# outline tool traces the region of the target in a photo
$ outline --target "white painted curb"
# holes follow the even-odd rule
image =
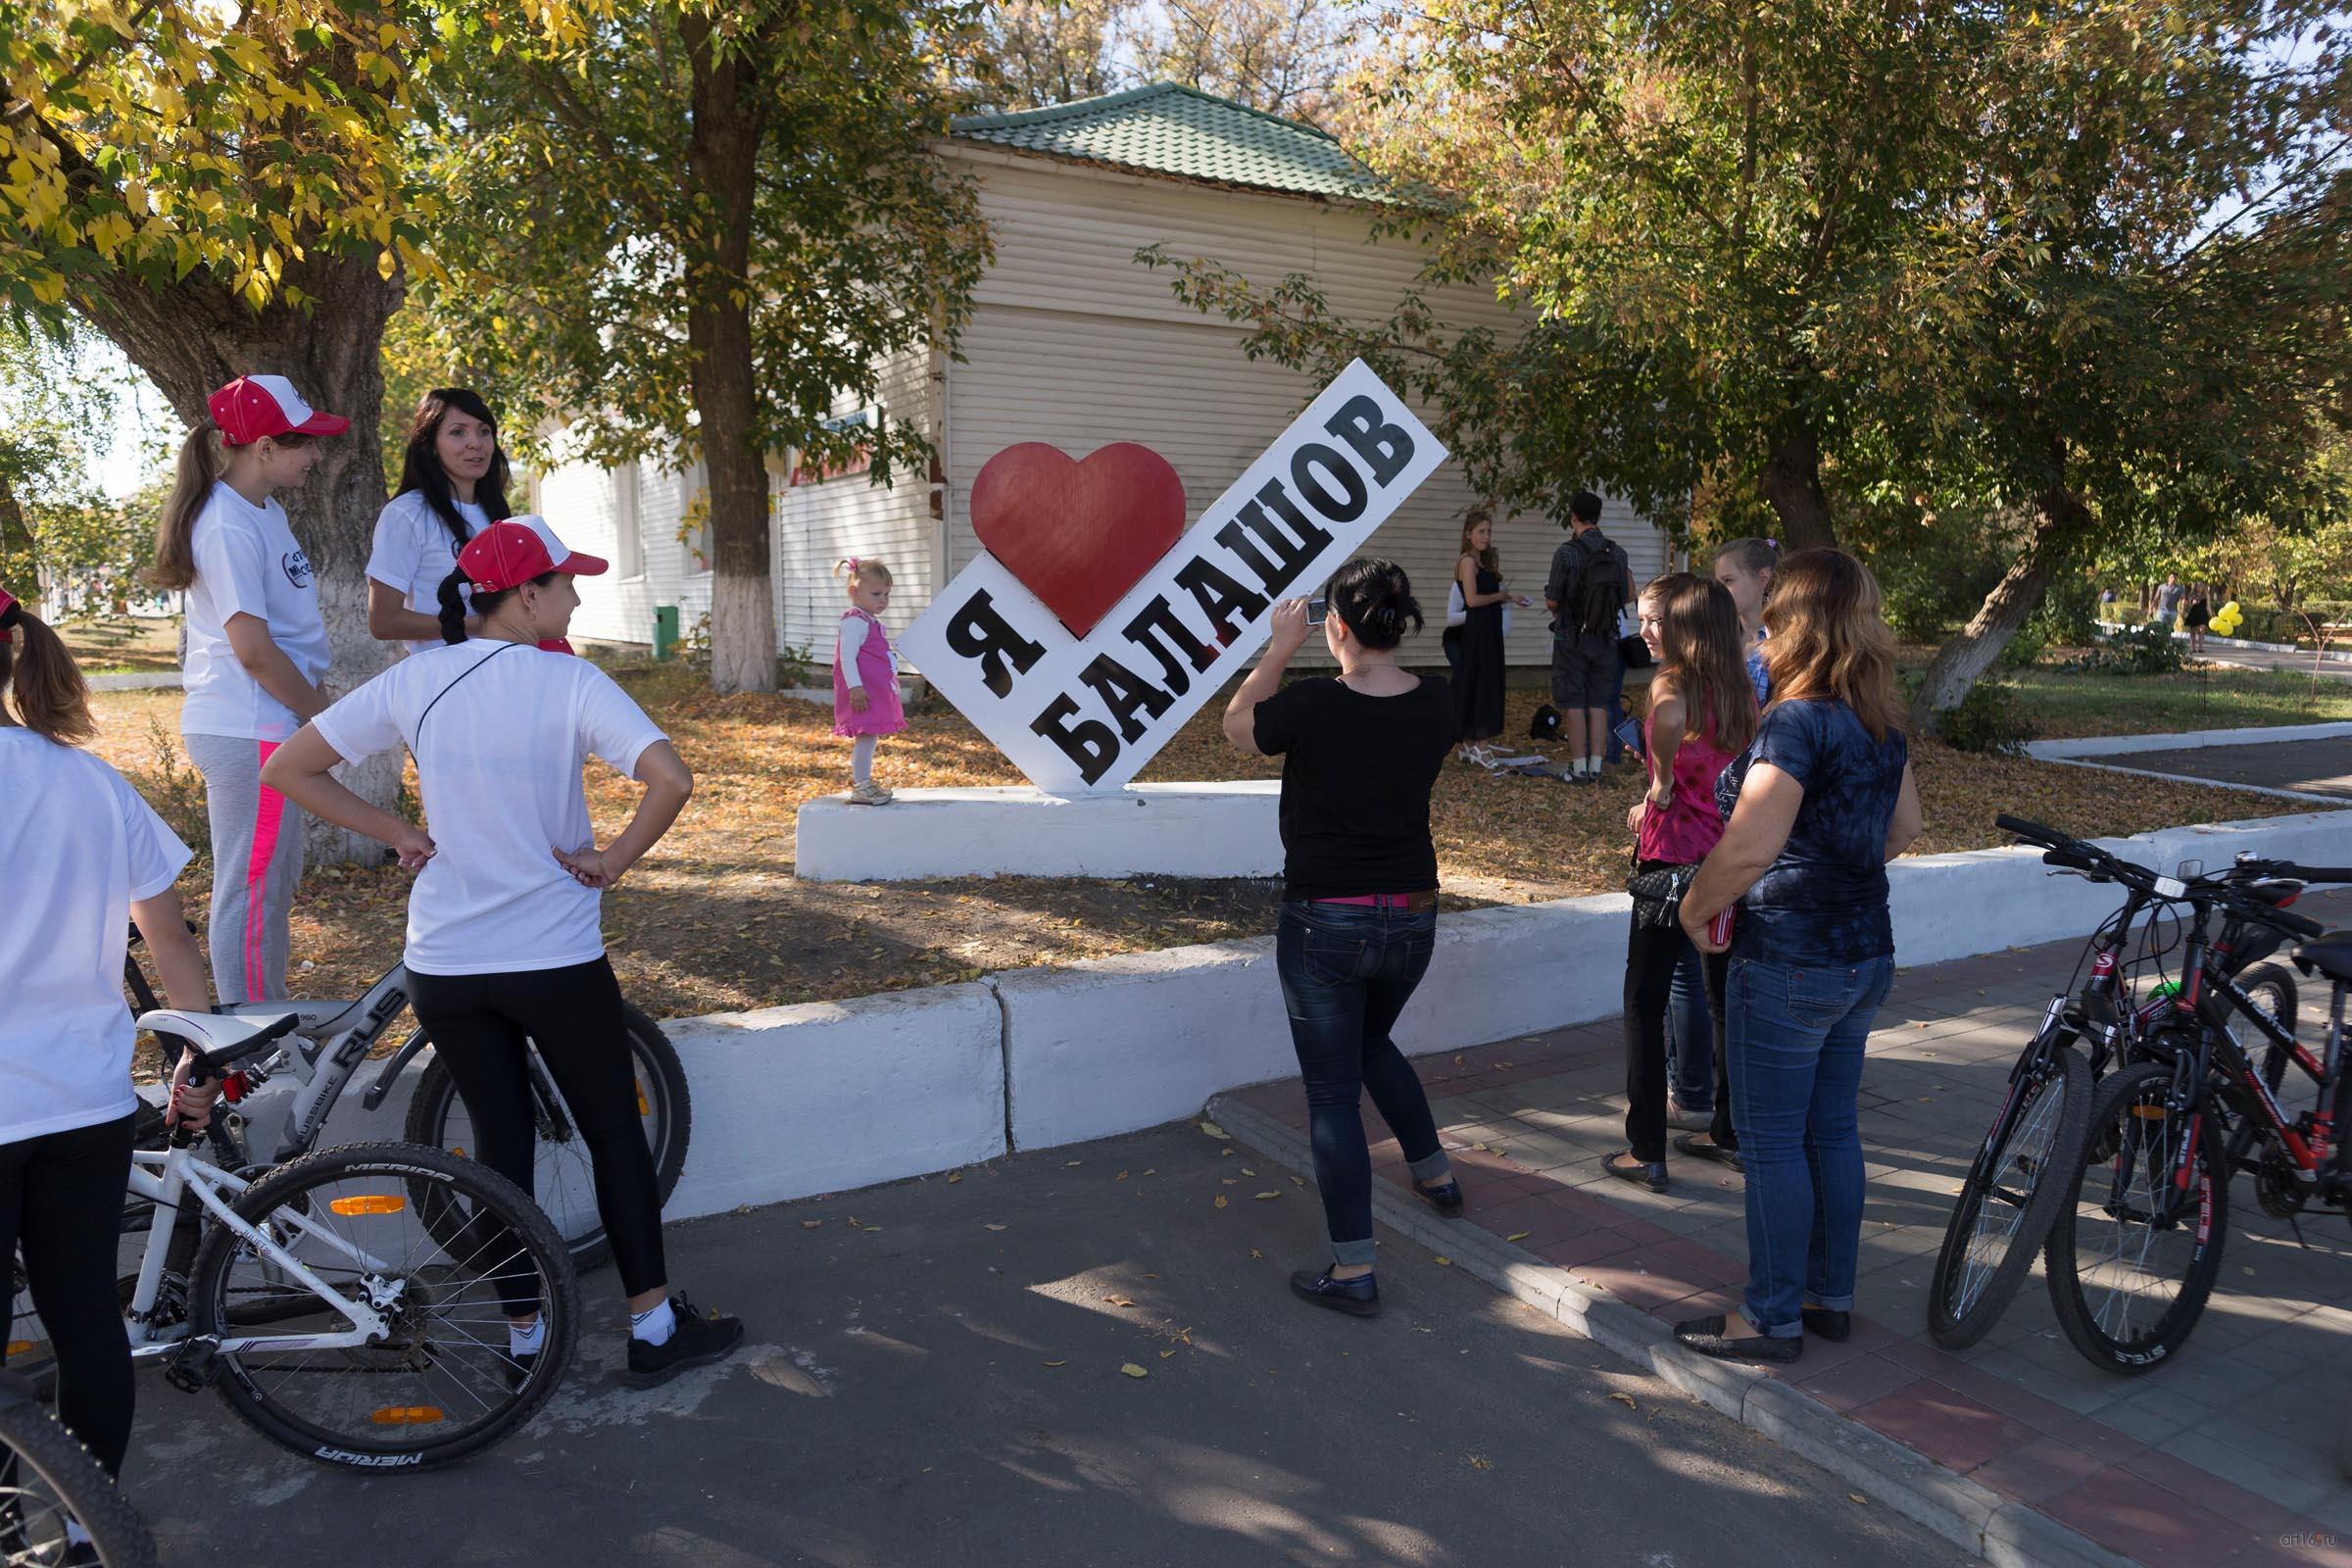
[[[1195,1113],[1214,1094],[1297,1071],[1269,936],[998,974],[985,981],[666,1022],[689,1075],[695,1111],[688,1162],[667,1215],[681,1218],[920,1175],[1030,1149],[1120,1134]],[[1622,893],[1442,916],[1434,961],[1396,1030],[1408,1054],[1448,1051],[1614,1015],[1620,1010],[1628,902]],[[2008,848],[1902,859],[1889,869],[1898,961],[1906,967],[2085,934],[2119,906],[2117,890],[2050,873],[2032,849]],[[2352,860],[2352,809],[2172,829],[2101,844],[2129,859],[2169,870],[2190,858],[2216,869],[2240,852],[2328,864]],[[397,1133],[407,1097],[405,1084],[374,1117],[360,1117],[355,1097],[329,1123],[326,1142]]]
[[[1122,877],[1143,874],[1200,877],[1270,877],[1282,872],[1283,851],[1278,828],[1279,780],[1142,784],[1097,794],[1057,796],[1028,786],[908,789],[882,807],[854,806],[841,796],[816,799],[798,808],[795,873],[803,879],[879,881],[1000,875],[1008,866],[1027,876]]]
[[[2026,753],[2035,759],[2060,760],[2146,752],[2334,739],[2352,736],[2352,721],[2333,721],[2301,725],[2248,727],[2155,734],[2106,736],[2028,742]]]

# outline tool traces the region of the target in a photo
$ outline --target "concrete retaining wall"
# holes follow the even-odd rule
[[[691,1077],[695,1117],[688,1163],[668,1213],[675,1218],[926,1174],[1022,1150],[1114,1135],[1197,1112],[1212,1094],[1296,1071],[1268,937],[997,974],[986,981],[666,1023]],[[1616,1014],[1620,1007],[1628,902],[1621,893],[1445,916],[1432,965],[1396,1031],[1409,1054],[1451,1050]],[[2117,890],[2050,873],[2033,850],[2010,848],[1904,859],[1889,870],[1899,962],[1909,966],[2084,934],[2119,906]],[[2217,869],[2240,852],[2320,863],[2352,862],[2352,809],[2169,830],[2102,844],[2123,857],[2171,871],[2185,858]],[[329,1125],[329,1142],[398,1127],[406,1087],[364,1128],[354,1099]]]

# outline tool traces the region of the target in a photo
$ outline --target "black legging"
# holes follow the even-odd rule
[[[411,973],[413,1010],[431,1036],[472,1121],[479,1161],[532,1193],[536,1130],[525,1050],[526,1037],[536,1045],[591,1155],[598,1205],[624,1291],[633,1298],[666,1283],[658,1181],[640,1120],[621,995],[610,962],[603,958],[556,969],[456,976]],[[536,1294],[516,1278],[504,1277],[499,1292],[512,1315],[525,1315],[536,1306]],[[511,1257],[514,1248],[490,1252],[487,1246],[506,1237],[468,1238],[491,1257]]]
[[[117,1254],[132,1143],[132,1117],[0,1144],[0,1257],[13,1250],[22,1253],[32,1302],[49,1337],[58,1369],[57,1417],[86,1445],[110,1474],[120,1475],[133,1423],[134,1386],[127,1337],[117,1288]],[[8,1342],[14,1297],[0,1298],[0,1348]]]

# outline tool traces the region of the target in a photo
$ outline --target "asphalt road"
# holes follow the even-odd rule
[[[2335,739],[2221,746],[2125,754],[2106,759],[2093,759],[2145,770],[2233,784],[2245,784],[2352,798],[2352,737]]]
[[[1281,1172],[1187,1125],[916,1182],[672,1227],[672,1274],[699,1297],[747,1318],[748,1345],[732,1361],[641,1396],[614,1384],[621,1318],[610,1271],[588,1277],[597,1311],[569,1385],[532,1426],[487,1456],[447,1471],[386,1479],[331,1471],[273,1447],[240,1425],[215,1396],[185,1396],[148,1376],[126,1487],[174,1565],[522,1564],[864,1565],[1265,1564],[1560,1565],[1961,1564],[1975,1561],[1836,1480],[1393,1236],[1383,1246],[1384,1316],[1352,1321],[1293,1302],[1286,1272],[1324,1256],[1317,1200]]]

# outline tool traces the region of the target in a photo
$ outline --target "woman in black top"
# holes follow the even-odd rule
[[[2206,633],[2212,618],[2209,595],[2206,587],[2201,584],[2191,587],[2181,613],[2181,622],[2188,634],[2189,650],[2192,657],[2202,657]]]
[[[1304,600],[1289,600],[1276,610],[1267,655],[1237,691],[1223,718],[1225,734],[1244,754],[1284,756],[1279,820],[1286,853],[1284,901],[1278,930],[1277,966],[1310,1111],[1312,1151],[1335,1260],[1327,1270],[1293,1273],[1292,1289],[1311,1302],[1364,1317],[1377,1313],[1369,1157],[1358,1102],[1366,1091],[1400,1145],[1418,1194],[1450,1218],[1463,1210],[1422,1086],[1389,1034],[1432,959],[1436,920],[1437,862],[1429,823],[1430,793],[1457,731],[1448,683],[1398,668],[1395,653],[1408,626],[1418,631],[1423,620],[1402,568],[1380,559],[1357,559],[1342,567],[1331,582],[1324,635],[1342,673],[1303,678],[1278,690],[1284,670],[1309,633]]]
[[[1504,605],[1512,602],[1525,609],[1531,601],[1504,591],[1490,514],[1475,509],[1464,518],[1454,575],[1466,610],[1451,678],[1458,736],[1464,760],[1484,763],[1489,756],[1485,743],[1502,732],[1505,677]]]

